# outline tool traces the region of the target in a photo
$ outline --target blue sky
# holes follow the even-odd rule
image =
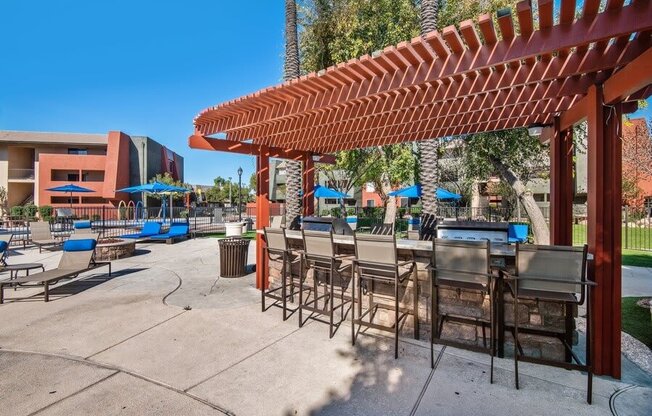
[[[252,157],[194,150],[187,148],[187,138],[192,132],[192,119],[203,108],[281,82],[282,73],[283,37],[283,1],[260,0],[251,2],[204,0],[183,1],[115,0],[108,1],[70,0],[0,0],[0,120],[0,129],[102,133],[112,130],[121,130],[129,134],[150,136],[184,156],[186,182],[210,184],[216,176],[235,177],[238,166],[243,166],[245,181],[256,168]],[[652,115],[652,108],[647,107],[645,114]]]

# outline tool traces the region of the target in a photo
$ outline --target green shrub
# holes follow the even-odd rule
[[[321,216],[326,216],[330,215],[330,210],[327,209],[323,209],[321,213]]]
[[[334,207],[336,208],[331,208],[330,213],[331,216],[338,218],[341,216],[341,208],[339,207]]]
[[[50,215],[45,215],[47,216],[41,216],[41,219],[46,222],[50,222],[49,223],[53,222],[54,219],[55,218]]]
[[[179,214],[181,218],[188,218],[189,214],[189,211],[188,210],[184,210],[179,213]]]
[[[38,208],[36,205],[32,204],[28,204],[23,207],[23,215],[26,217],[31,219],[36,217],[37,211],[38,213]]]
[[[93,214],[92,216],[91,214],[91,220],[94,221],[99,221],[101,219],[101,215],[97,214]]]
[[[41,219],[45,220],[46,217],[51,217],[52,215],[53,210],[52,206],[48,205],[44,205],[39,207],[38,208],[39,215]]]
[[[15,206],[12,206],[10,210],[11,216],[14,217],[22,217],[24,214],[24,207],[19,205]]]
[[[355,216],[356,214],[356,209],[354,208],[348,208],[347,211],[347,215],[351,216]]]

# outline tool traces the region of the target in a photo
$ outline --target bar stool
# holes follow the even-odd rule
[[[280,261],[282,265],[281,270],[281,283],[280,287],[272,288],[262,288],[261,293],[261,304],[263,313],[269,308],[266,305],[266,297],[275,301],[269,306],[280,306],[283,311],[283,321],[287,320],[287,301],[289,297],[293,302],[295,287],[301,287],[301,279],[302,273],[300,272],[298,277],[299,282],[295,283],[295,278],[292,273],[292,266],[297,265],[301,266],[301,255],[297,253],[289,248],[286,232],[284,228],[279,228],[265,227],[264,230],[266,245],[265,249],[267,253],[269,261]],[[289,310],[294,313],[297,308]],[[290,287],[290,294],[286,293]],[[281,291],[280,295],[276,292]],[[290,277],[288,282],[288,273]]]
[[[489,240],[475,241],[470,241],[439,239],[434,239],[432,261],[429,267],[431,274],[431,368],[434,368],[434,343],[484,352],[489,352],[491,356],[491,363],[490,382],[493,383],[493,371],[496,331],[494,307],[494,276],[491,271],[490,254],[490,244]],[[447,314],[439,314],[439,287],[444,287],[458,290],[462,289],[478,291],[489,295],[490,314],[488,320],[480,318],[473,319]],[[482,326],[483,332],[484,348],[457,341],[441,338],[441,334],[444,324],[448,321]],[[490,327],[490,347],[486,348],[486,338],[484,334],[484,328],[487,323]]]
[[[304,245],[302,268],[306,273],[309,269],[313,270],[313,282],[312,287],[302,282],[299,291],[299,327],[303,327],[303,310],[311,311],[310,317],[321,322],[325,322],[311,315],[315,313],[321,315],[328,315],[329,337],[332,338],[344,319],[344,307],[349,301],[344,299],[344,293],[347,289],[352,276],[352,266],[349,255],[336,255],[332,232],[302,230]],[[338,323],[334,323],[334,312],[340,308],[341,319]],[[304,300],[303,296],[304,290],[312,294],[312,299]],[[335,305],[336,290],[339,291],[339,304]],[[319,287],[323,288],[323,295],[319,294]],[[319,307],[319,302],[323,298],[323,307]]]
[[[355,316],[355,300],[356,284],[354,279],[352,290],[352,342],[354,346],[357,336],[356,325],[363,326],[394,333],[395,343],[395,359],[398,358],[398,343],[400,324],[408,315],[414,316],[414,338],[418,339],[419,335],[418,316],[418,286],[416,262],[412,260],[399,263],[397,258],[396,241],[394,235],[368,235],[356,233],[354,236],[356,252],[356,258],[354,263],[357,274],[358,317]],[[381,287],[385,285],[393,285],[393,308],[374,302],[374,294],[377,284]],[[413,303],[412,308],[400,308],[399,303],[399,288],[407,282],[411,275],[413,283]],[[373,322],[376,313],[379,308],[394,310],[394,324],[390,326],[378,324]],[[363,287],[368,294],[368,308],[363,314],[362,309],[362,301]],[[369,315],[369,320],[364,319]]]
[[[508,285],[514,297],[514,352],[515,386],[519,389],[518,362],[524,361],[587,372],[587,403],[592,404],[592,364],[590,347],[592,340],[592,330],[590,288],[597,284],[586,279],[587,247],[525,245],[516,244],[516,269],[513,276],[507,275]],[[567,323],[564,334],[553,334],[535,330],[527,330],[528,333],[538,333],[556,336],[563,344],[567,353],[568,362],[561,362],[542,358],[528,357],[523,354],[518,341],[519,329],[519,318],[518,307],[520,300],[533,300],[565,304]],[[568,316],[572,320],[572,307],[586,303],[587,307],[586,340],[586,358],[584,364],[572,350],[572,322],[568,323]]]

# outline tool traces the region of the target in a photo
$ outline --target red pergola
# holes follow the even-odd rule
[[[529,0],[518,3],[515,15],[507,9],[497,12],[497,33],[492,16],[486,15],[444,29],[380,51],[204,110],[194,119],[195,131],[188,141],[191,148],[249,154],[257,157],[257,228],[269,225],[269,157],[286,158],[303,161],[304,215],[311,215],[314,209],[312,194],[314,161],[333,162],[328,153],[349,149],[529,126],[538,123],[551,126],[551,231],[553,244],[572,245],[572,126],[586,118],[589,128],[588,153],[588,242],[591,255],[590,274],[598,284],[593,296],[594,330],[593,353],[596,373],[620,377],[621,193],[621,115],[636,110],[638,100],[652,95],[652,3],[647,0],[633,0],[626,7],[623,0],[608,0],[604,11],[599,12],[600,0],[586,0],[576,19],[576,0],[561,0],[557,25],[553,17],[553,0],[538,0],[538,23],[534,20]],[[267,277],[262,247],[264,242],[260,236],[257,243],[258,287],[265,285]],[[225,133],[225,139],[210,138],[217,133]]]

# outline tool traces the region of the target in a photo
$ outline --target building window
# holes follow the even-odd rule
[[[334,198],[325,198],[325,204],[330,205],[334,205],[338,204],[338,200]]]
[[[545,194],[543,193],[535,193],[534,192],[533,197],[536,202],[545,202]]]
[[[68,173],[67,176],[67,181],[74,182],[80,181],[79,180],[79,173]]]
[[[366,206],[370,208],[376,207],[375,206],[375,201],[372,199],[370,199],[366,201]]]
[[[88,150],[84,148],[85,149],[79,148],[68,148],[68,154],[73,155],[86,155],[88,154]]]

